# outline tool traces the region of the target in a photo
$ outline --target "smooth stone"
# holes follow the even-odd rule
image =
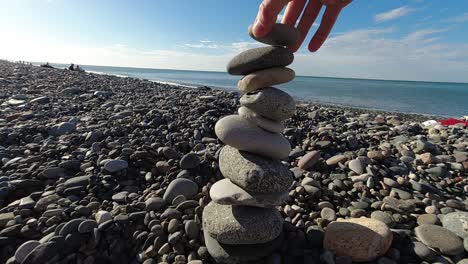
[[[334,221],[336,218],[336,211],[331,208],[326,207],[322,209],[320,213],[321,218],[330,221]]]
[[[253,25],[250,25],[248,29],[248,34],[255,40],[269,45],[276,46],[289,46],[294,44],[298,41],[299,37],[299,32],[297,29],[286,24],[279,23],[275,23],[272,27],[271,31],[264,36],[259,38],[254,36],[252,31]]]
[[[240,151],[230,146],[224,146],[219,155],[219,165],[221,173],[235,184],[248,192],[257,193],[280,193],[288,190],[293,180],[291,174],[287,166],[280,162],[280,161],[252,154],[244,151]]]
[[[454,212],[444,215],[444,216],[441,221],[444,228],[448,229],[462,238],[468,238],[468,212],[463,212],[459,211],[461,212]]]
[[[95,218],[98,224],[101,224],[110,220],[113,218],[111,213],[110,212],[101,210],[102,211],[99,211],[95,214]]]
[[[284,125],[280,122],[277,122],[263,117],[246,107],[242,106],[238,109],[238,112],[239,116],[240,116],[248,121],[269,132],[276,133],[281,133],[285,129]]]
[[[363,174],[364,170],[363,164],[362,163],[360,159],[353,159],[355,160],[351,160],[348,164],[348,167],[353,171],[358,174]]]
[[[126,200],[129,194],[130,193],[126,191],[122,191],[122,192],[117,193],[113,195],[112,196],[112,200],[114,200],[116,202],[120,203],[124,203]]]
[[[219,204],[228,205],[241,205],[259,207],[274,207],[282,203],[288,196],[288,192],[274,193],[259,194],[249,193],[243,189],[233,183],[228,179],[224,179],[217,182],[211,187],[210,192],[210,196],[213,201]]]
[[[350,256],[354,262],[359,262],[372,261],[385,254],[390,247],[392,242],[393,236],[391,231],[383,222],[368,218],[353,218],[351,219],[339,220],[329,224],[325,232],[324,245],[325,249],[333,252],[338,256]]]
[[[237,245],[242,244],[254,244],[265,243],[271,241],[279,236],[283,228],[283,218],[276,208],[264,208],[241,206],[221,205],[211,201],[205,208],[203,214],[203,230],[211,234],[212,237],[221,243]]]
[[[230,264],[234,264],[247,263],[261,259],[272,254],[275,250],[279,248],[283,242],[284,238],[282,232],[278,237],[271,241],[265,243],[259,244],[254,244],[232,245],[220,243],[215,239],[214,239],[212,234],[204,230],[204,238],[206,246],[210,255],[214,258],[217,263]]]
[[[429,247],[439,250],[443,254],[450,255],[454,256],[460,254],[464,251],[462,241],[456,234],[445,228],[440,226],[432,225],[420,225],[414,229],[415,234],[420,241]]]
[[[371,213],[371,218],[382,222],[386,224],[386,225],[391,227],[393,225],[394,221],[394,220],[391,214],[381,211],[375,211]]]
[[[55,242],[47,242],[42,244],[41,244],[34,248],[31,252],[31,253],[26,256],[21,263],[22,264],[29,264],[48,263],[58,254],[63,246],[63,245],[60,244]]]
[[[299,159],[298,163],[298,167],[304,170],[306,170],[312,168],[319,160],[321,156],[320,153],[320,151],[313,151],[309,152]]]
[[[80,223],[78,227],[78,232],[81,233],[89,233],[93,231],[93,229],[98,227],[98,223],[94,220],[92,220],[88,219]]]
[[[40,242],[35,240],[30,240],[23,243],[23,244],[18,247],[14,255],[15,259],[17,263],[22,263],[22,262],[36,247],[40,245]]]
[[[291,81],[295,78],[295,73],[292,69],[285,67],[279,67],[277,68],[271,68],[262,70],[248,74],[238,81],[237,86],[241,92],[245,93],[249,93],[268,87],[275,85],[287,83]]]
[[[56,194],[52,194],[47,196],[46,196],[38,200],[35,205],[34,210],[38,212],[41,212],[46,210],[48,205],[55,203],[60,199],[62,198]]]
[[[188,153],[182,157],[179,164],[182,169],[191,169],[196,167],[200,164],[201,160],[199,156],[197,154],[193,153]]]
[[[76,125],[72,123],[67,122],[63,122],[49,127],[48,132],[49,135],[54,136],[61,136],[67,134],[72,133],[76,131]]]
[[[242,52],[230,60],[227,66],[227,72],[232,75],[246,75],[250,73],[269,68],[280,67],[284,67],[292,63],[294,59],[294,55],[290,49],[282,47],[275,47],[269,46],[267,47],[263,47],[250,49]]]
[[[163,198],[166,202],[167,204],[171,204],[174,198],[180,195],[184,195],[187,199],[192,199],[198,192],[198,185],[194,182],[192,180],[183,178],[177,178],[172,181],[168,186],[164,194]]]
[[[64,186],[67,188],[79,186],[86,186],[89,184],[90,180],[90,175],[83,175],[85,176],[80,176],[71,178],[67,180],[64,182]]]
[[[421,259],[430,262],[432,262],[436,256],[436,252],[435,252],[422,243],[418,241],[414,241],[412,242],[411,243],[411,248],[414,254],[420,258]]]
[[[146,211],[158,211],[166,205],[166,201],[162,198],[158,197],[149,197],[145,202],[146,207]]]
[[[185,233],[190,239],[194,239],[198,237],[199,237],[200,227],[198,223],[196,221],[192,220],[188,220],[185,224],[184,227]]]
[[[439,218],[434,214],[423,214],[419,216],[418,215],[417,221],[418,225],[422,225],[426,224],[433,225],[437,225],[439,222]]]
[[[223,118],[218,121],[215,126],[215,132],[219,139],[227,145],[231,146],[237,149],[257,154],[275,159],[280,159],[287,158],[291,150],[291,146],[288,140],[284,138],[281,134],[273,133],[268,132],[237,115],[231,115]]]
[[[254,92],[244,94],[240,99],[240,104],[244,106],[263,117],[276,121],[282,121],[287,119],[293,116],[296,108],[294,99],[287,93],[279,89],[272,87],[268,87]]]
[[[344,163],[347,159],[348,158],[344,155],[336,155],[326,160],[326,164],[332,166],[337,165],[339,163]]]
[[[128,162],[124,160],[108,160],[104,165],[104,169],[109,172],[114,173],[128,168]]]
[[[60,230],[58,234],[59,235],[64,237],[70,233],[78,231],[78,226],[86,220],[81,218],[75,218],[77,219],[73,219],[67,222],[66,223]]]

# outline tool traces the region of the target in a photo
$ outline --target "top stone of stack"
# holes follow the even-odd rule
[[[274,46],[289,46],[294,44],[298,41],[299,37],[299,33],[295,28],[285,24],[277,23],[273,25],[272,30],[268,34],[263,37],[259,38],[255,37],[252,31],[254,25],[249,25],[248,32],[251,37],[256,40],[263,43]]]

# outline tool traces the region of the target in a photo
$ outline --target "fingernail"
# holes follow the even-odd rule
[[[262,37],[263,32],[265,28],[264,28],[263,24],[262,24],[257,21],[256,21],[253,28],[253,34],[257,37]]]

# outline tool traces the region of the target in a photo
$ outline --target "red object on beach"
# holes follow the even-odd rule
[[[448,126],[457,124],[462,123],[468,126],[468,121],[459,120],[459,119],[450,118],[448,119],[438,121],[443,125],[446,126]]]

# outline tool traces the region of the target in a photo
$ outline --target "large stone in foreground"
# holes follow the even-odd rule
[[[219,204],[230,205],[239,205],[259,207],[268,207],[272,208],[282,203],[288,196],[288,192],[272,193],[258,194],[248,192],[233,183],[228,179],[224,179],[217,182],[211,187],[210,192],[210,196],[213,201]]]
[[[291,173],[286,165],[280,162],[280,161],[252,154],[248,152],[238,150],[229,146],[225,146],[221,151],[219,157],[219,164],[221,173],[235,184],[248,191],[256,193],[274,193],[287,191],[293,181]]]
[[[211,256],[215,259],[217,263],[224,264],[236,264],[249,262],[258,260],[270,255],[278,248],[280,247],[283,241],[284,237],[282,233],[276,238],[270,242],[259,244],[233,245],[223,244],[217,241],[205,230],[204,232],[205,244]]]
[[[246,151],[275,159],[282,159],[288,157],[291,147],[290,142],[280,134],[268,132],[264,130],[252,123],[237,115],[231,115],[222,118],[215,124],[215,132],[219,139],[228,145],[240,150]]]
[[[270,87],[251,93],[244,94],[240,99],[240,104],[246,107],[264,117],[277,121],[282,121],[287,119],[294,115],[295,109],[295,102],[293,98],[287,93],[279,89]]]
[[[391,245],[393,237],[391,230],[383,222],[368,218],[351,218],[353,219],[340,220],[330,223],[325,231],[324,248],[333,252],[339,256],[350,256],[354,262],[360,262],[371,261],[380,256],[384,255]]]
[[[292,69],[284,67],[278,67],[276,68],[271,68],[262,70],[249,74],[245,76],[240,80],[239,80],[237,85],[240,91],[244,93],[254,92],[261,89],[275,85],[282,84],[286,83],[294,79],[295,73]]]
[[[442,221],[442,225],[447,229],[458,235],[459,237],[464,238],[468,238],[468,212],[463,212],[459,211],[461,212],[455,212],[449,213],[443,216]]]
[[[418,239],[427,246],[439,250],[442,254],[454,256],[463,253],[464,249],[462,240],[454,233],[443,227],[434,225],[421,225],[416,227],[414,231]]]
[[[273,240],[279,236],[282,230],[284,220],[278,210],[273,208],[264,208],[241,206],[221,205],[211,201],[205,208],[203,214],[203,229],[219,242],[225,244],[235,245],[244,244],[256,244],[265,243]]]
[[[232,75],[246,75],[250,73],[269,68],[278,67],[283,67],[288,65],[293,62],[294,58],[292,51],[287,48],[281,47],[275,47],[269,46],[267,47],[263,47],[251,49],[245,51],[237,55],[228,63],[227,68],[227,72]]]
[[[294,44],[298,41],[299,37],[299,33],[297,29],[289,25],[280,23],[275,23],[272,27],[271,31],[267,34],[260,38],[255,37],[252,31],[253,25],[249,25],[248,31],[249,35],[254,39],[258,41],[269,45],[278,46],[289,46]]]

